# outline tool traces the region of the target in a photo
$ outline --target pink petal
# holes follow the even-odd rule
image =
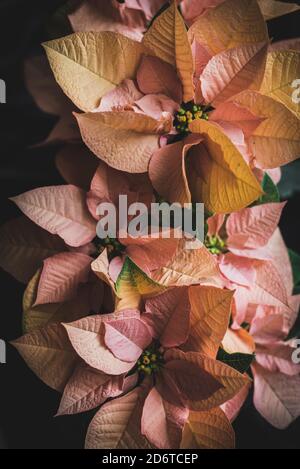
[[[282,344],[268,345],[258,347],[256,355],[256,362],[260,365],[265,369],[273,373],[281,372],[286,375],[293,376],[300,374],[300,364],[293,363],[292,359],[292,355],[295,349],[288,344]]]
[[[245,136],[246,137],[250,136],[264,119],[256,116],[251,112],[247,109],[242,107],[236,103],[228,101],[230,102],[223,103],[218,106],[217,109],[213,110],[210,115],[210,120],[217,122],[225,122],[233,124],[236,127],[240,128]]]
[[[84,364],[80,364],[76,369],[66,385],[57,414],[57,416],[64,415],[68,415],[86,412],[99,406],[105,402],[109,398],[116,397],[123,393],[124,381],[124,376],[110,376],[102,373]]]
[[[141,11],[126,7],[126,5],[118,3],[116,0],[111,1],[95,0],[90,0],[87,2],[80,2],[77,8],[72,10],[68,17],[72,27],[75,32],[94,31],[92,32],[110,31],[117,32],[135,40],[140,40],[142,37],[142,33],[146,28],[146,21],[145,14]],[[133,0],[128,1],[133,2]]]
[[[291,264],[289,256],[288,250],[281,234],[279,227],[274,233],[267,245],[266,248],[273,263],[277,270],[280,274],[288,295],[292,294],[294,284],[293,280],[293,276]]]
[[[182,204],[191,202],[191,197],[186,174],[186,160],[189,150],[198,145],[203,139],[198,135],[191,135],[183,141],[168,145],[155,152],[150,161],[149,170],[149,174],[152,184],[156,191],[170,203],[180,203]]]
[[[170,65],[156,57],[148,56],[144,56],[137,73],[137,80],[139,88],[145,95],[151,95],[155,94],[160,95],[164,95],[172,99],[177,103],[182,103],[182,86],[174,68]]]
[[[146,301],[146,313],[142,316],[153,332],[153,336],[159,339],[161,345],[167,348],[179,346],[186,342],[189,334],[189,328],[190,304],[188,294],[188,289],[184,287],[182,288],[178,287],[151,299]]]
[[[164,95],[159,94],[155,95],[153,94],[149,94],[136,101],[135,104],[139,110],[151,117],[155,119],[160,119],[164,112],[166,112],[173,116],[178,110],[180,106],[176,102]]]
[[[269,169],[266,170],[266,172],[271,178],[276,185],[280,182],[282,173],[282,171],[280,167],[279,168]]]
[[[280,323],[280,330],[275,331],[276,340],[282,340],[288,335],[296,320],[298,316],[299,309],[300,303],[300,295],[289,297],[288,306],[279,306],[251,305],[251,308],[248,309],[247,322],[252,323],[256,325],[258,321],[265,321],[269,318],[275,317],[279,317],[282,319]],[[264,322],[259,323],[264,325]],[[274,337],[272,341],[274,342]]]
[[[132,448],[149,450],[151,447],[150,443],[141,434],[140,425],[145,398],[148,391],[143,384],[137,387],[125,395],[112,400],[104,404],[95,415],[88,428],[85,444],[85,449],[96,449],[101,450],[106,449],[110,450],[120,448]],[[110,454],[116,454],[114,451]]]
[[[265,246],[261,248],[255,249],[241,249],[243,248],[238,249],[234,248],[235,247],[230,246],[230,252],[231,252],[237,256],[254,259],[261,260],[270,261],[272,260],[272,256],[267,247]]]
[[[253,260],[237,256],[231,253],[227,253],[221,256],[219,260],[219,267],[224,276],[231,281],[237,284],[245,286],[250,286],[254,284],[256,276],[256,272],[253,264]]]
[[[119,193],[123,194],[127,194],[129,190],[126,174],[108,166],[104,163],[100,161],[91,183],[90,191],[87,195],[87,204],[91,214],[95,219],[99,219],[96,213],[98,205],[102,202],[110,202],[117,203],[117,197]]]
[[[249,290],[249,303],[262,304],[271,306],[288,307],[288,295],[283,281],[277,269],[271,261],[257,261],[256,266],[256,282],[254,287]]]
[[[114,375],[118,375],[126,373],[135,365],[136,361],[129,363],[115,357],[111,351],[107,347],[104,340],[105,331],[104,324],[111,321],[113,322],[117,319],[139,318],[139,311],[127,310],[114,314],[89,316],[69,324],[63,324],[67,331],[71,344],[79,356],[90,366],[107,374]]]
[[[136,361],[151,342],[152,340],[152,336],[148,327],[145,323],[138,318],[129,318],[127,319],[123,319],[111,321],[105,323],[105,337],[104,335],[105,344],[118,359],[128,362],[132,362]]]
[[[142,10],[145,15],[147,20],[151,21],[156,14],[157,14],[161,7],[165,4],[165,0],[125,0],[126,7],[128,7],[128,9],[133,9]]]
[[[190,23],[191,23],[198,18],[197,17],[204,13],[207,9],[215,7],[222,3],[225,0],[202,0],[201,2],[198,0],[182,0],[181,5],[181,7],[182,13],[185,19],[186,20]]]
[[[216,125],[220,126],[223,132],[231,141],[239,151],[243,157],[246,162],[249,163],[251,158],[251,154],[250,154],[248,146],[245,140],[244,132],[237,126],[233,123],[224,121],[217,121]]]
[[[283,331],[284,325],[284,319],[283,315],[277,314],[271,314],[264,317],[260,317],[254,319],[251,324],[250,333],[254,338],[256,343],[263,343],[261,344],[276,342],[285,338],[285,335]]]
[[[245,320],[247,313],[249,302],[250,293],[248,288],[240,286],[238,286],[235,291],[234,297],[235,303],[235,309],[233,313],[234,323],[234,325],[239,327]]]
[[[280,308],[276,308],[272,306],[260,305],[250,304],[248,309],[247,316],[247,322],[251,325],[254,320],[264,318],[271,315],[276,314],[276,312],[280,310]]]
[[[238,415],[248,396],[251,386],[251,384],[246,384],[233,398],[222,405],[221,406],[222,409],[226,415],[228,419],[232,422],[236,419]]]
[[[242,45],[222,51],[212,57],[206,66],[200,78],[203,97],[206,103],[212,103],[214,107],[225,102],[235,95],[254,85],[259,86],[256,82],[258,77],[263,77],[263,73],[266,61],[268,42],[257,42]]]
[[[247,208],[246,208],[229,216],[226,226],[228,237],[228,246],[239,249],[247,248],[251,248],[255,249],[266,245],[273,234],[278,225],[285,203],[270,203]]]
[[[180,447],[182,435],[182,431],[189,414],[188,409],[181,407],[174,406],[163,399],[156,388],[153,387],[146,399],[144,404],[141,425],[142,434],[149,440],[151,444],[160,449],[176,449]]]
[[[73,113],[77,120],[83,140],[93,153],[101,160],[106,162],[112,167],[122,171],[133,173],[142,174],[147,172],[148,164],[153,152],[159,148],[159,143],[160,135],[171,132],[173,121],[172,116],[165,112],[158,121],[142,113],[138,113],[133,110],[126,110],[124,111],[95,112],[83,113]],[[127,144],[124,147],[124,138]]]
[[[200,77],[204,69],[209,61],[212,57],[211,53],[205,48],[206,47],[197,41],[195,39],[192,44],[192,51],[195,63],[195,75],[198,79]],[[201,89],[201,84],[199,81],[200,87]]]
[[[281,373],[271,373],[260,366],[256,364],[251,367],[254,375],[254,404],[256,408],[260,413],[270,424],[279,429],[286,429],[296,418],[300,416],[300,376],[287,376]]]
[[[113,282],[116,282],[122,269],[124,262],[124,258],[118,256],[114,258],[113,258],[109,265],[109,272],[108,270],[109,275]]]
[[[128,206],[132,203],[137,202],[144,202],[147,206],[152,202],[153,192],[152,187],[147,175],[134,175],[134,178],[130,173],[122,172],[110,167],[101,161],[95,173],[91,183],[90,191],[87,195],[87,204],[91,214],[95,219],[99,220],[99,217],[96,213],[98,205],[102,202],[112,202],[118,209],[119,205],[119,194],[127,196]]]
[[[92,258],[84,254],[73,252],[75,253],[60,253],[45,260],[38,288],[35,304],[58,303],[70,300],[76,295],[79,285],[87,282],[91,268]]]
[[[179,239],[172,237],[173,233],[170,233],[170,238],[163,238],[161,237],[157,239],[155,237],[147,236],[143,237],[143,236],[135,238],[128,236],[125,238],[120,238],[121,243],[126,246],[126,253],[141,270],[150,275],[151,271],[161,268],[173,257],[178,247]]]
[[[35,189],[18,196],[11,198],[23,212],[29,218],[43,228],[53,234],[57,234],[69,245],[73,247],[79,247],[93,240],[96,233],[96,225],[88,211],[86,205],[86,196],[84,191],[72,185],[64,186],[51,186]]]
[[[94,112],[113,111],[121,110],[125,108],[133,105],[135,101],[137,101],[143,97],[143,95],[137,88],[133,80],[126,79],[118,86],[104,96],[101,100],[100,106],[94,110],[96,111]]]

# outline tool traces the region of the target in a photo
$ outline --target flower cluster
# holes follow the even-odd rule
[[[62,394],[57,416],[97,409],[87,432],[86,448],[234,448],[233,423],[254,384],[254,406],[274,427],[285,428],[300,415],[300,365],[292,362],[300,295],[296,295],[295,253],[289,254],[278,227],[285,203],[281,203],[276,185],[281,177],[280,167],[298,158],[300,150],[299,105],[292,100],[292,84],[300,75],[299,40],[271,44],[265,20],[295,9],[295,5],[278,6],[276,1],[240,0],[189,0],[175,1],[155,0],[81,1],[68,15],[74,34],[43,44],[52,70],[64,96],[48,74],[49,95],[34,84],[48,73],[41,59],[26,64],[27,80],[40,108],[61,116],[48,140],[64,143],[55,161],[67,184],[35,189],[12,198],[25,216],[1,227],[1,266],[27,285],[24,296],[23,335],[13,343],[38,378]],[[131,201],[149,204],[154,200],[183,204],[204,203],[206,211],[206,236],[196,249],[188,250],[185,241],[174,236],[97,238],[98,205],[107,201],[117,206],[118,195],[125,194]],[[74,127],[74,115],[80,131]]]

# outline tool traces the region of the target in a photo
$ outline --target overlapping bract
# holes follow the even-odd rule
[[[165,2],[142,0],[82,2],[69,16],[75,34],[43,44],[57,82],[74,105],[60,94],[54,110],[41,87],[31,89],[43,110],[62,116],[50,139],[68,143],[57,156],[57,165],[68,185],[40,188],[11,198],[27,217],[9,223],[1,229],[1,266],[27,285],[24,296],[23,336],[13,343],[40,380],[63,394],[57,415],[80,413],[99,407],[87,431],[86,448],[234,448],[234,435],[230,422],[236,418],[253,384],[247,373],[251,364],[254,386],[254,403],[258,411],[275,427],[284,428],[300,415],[299,366],[292,362],[293,343],[288,339],[299,309],[299,296],[293,294],[293,274],[288,252],[277,226],[285,203],[280,203],[275,185],[281,177],[279,168],[300,156],[299,105],[292,100],[293,84],[299,70],[299,42],[270,45],[265,20],[297,9],[295,5],[269,0],[218,0],[169,2],[148,26]],[[183,239],[120,236],[100,242],[96,237],[97,207],[102,201],[118,205],[119,194],[148,205],[158,196],[170,203],[204,202],[208,212],[206,237],[196,250],[188,250]],[[73,109],[83,140],[92,152],[73,140],[80,136],[69,123]],[[40,64],[26,71],[42,78]]]

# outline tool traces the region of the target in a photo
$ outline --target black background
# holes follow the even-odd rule
[[[0,104],[0,224],[18,215],[18,211],[7,198],[36,187],[63,183],[54,166],[54,156],[57,151],[57,146],[34,148],[32,146],[47,136],[55,121],[53,117],[44,114],[38,110],[25,88],[23,76],[23,58],[41,52],[40,43],[48,38],[45,32],[45,26],[50,16],[63,1],[59,0],[1,0],[0,8],[0,78],[5,80],[7,87],[7,104]],[[93,413],[77,416],[53,418],[59,404],[59,394],[49,388],[35,377],[12,347],[8,346],[6,366],[0,364],[0,448],[20,449],[25,448],[79,448],[83,446],[85,431]],[[236,432],[238,448],[300,448],[300,418],[285,431],[276,431],[253,408],[251,396],[234,425]],[[24,287],[0,269],[0,337],[7,341],[14,339],[21,335],[21,300]],[[300,192],[294,194],[284,212],[281,223],[283,233],[289,247],[300,253],[299,232],[299,216]],[[300,15],[297,13],[269,22],[270,37],[276,40],[299,36]],[[296,181],[300,175],[298,165],[292,167],[293,177],[298,170]]]

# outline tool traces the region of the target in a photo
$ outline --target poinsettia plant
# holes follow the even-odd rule
[[[269,0],[202,0],[163,1],[133,0],[102,2],[94,0],[69,5],[68,19],[75,33],[43,44],[57,84],[39,59],[27,64],[27,75],[37,78],[29,86],[42,110],[61,116],[47,142],[59,140],[65,143],[57,156],[57,165],[67,184],[34,189],[12,199],[25,216],[1,227],[1,266],[27,285],[24,295],[23,336],[13,342],[23,358],[44,383],[63,394],[57,415],[74,414],[96,409],[86,436],[86,448],[233,448],[235,439],[232,424],[254,385],[254,403],[258,411],[275,427],[284,428],[300,415],[299,364],[292,362],[294,330],[299,308],[297,254],[289,254],[277,225],[286,202],[281,202],[276,185],[281,177],[280,167],[298,158],[300,149],[299,103],[292,99],[294,81],[300,76],[299,40],[271,44],[266,23],[268,19],[299,9],[296,5]],[[204,203],[206,211],[205,238],[193,249],[187,249],[187,239],[176,237],[172,226],[168,238],[160,230],[156,237],[122,235],[100,239],[97,235],[100,203],[111,203],[118,213],[118,195],[126,195],[130,201],[147,205],[156,200],[170,205]]]

